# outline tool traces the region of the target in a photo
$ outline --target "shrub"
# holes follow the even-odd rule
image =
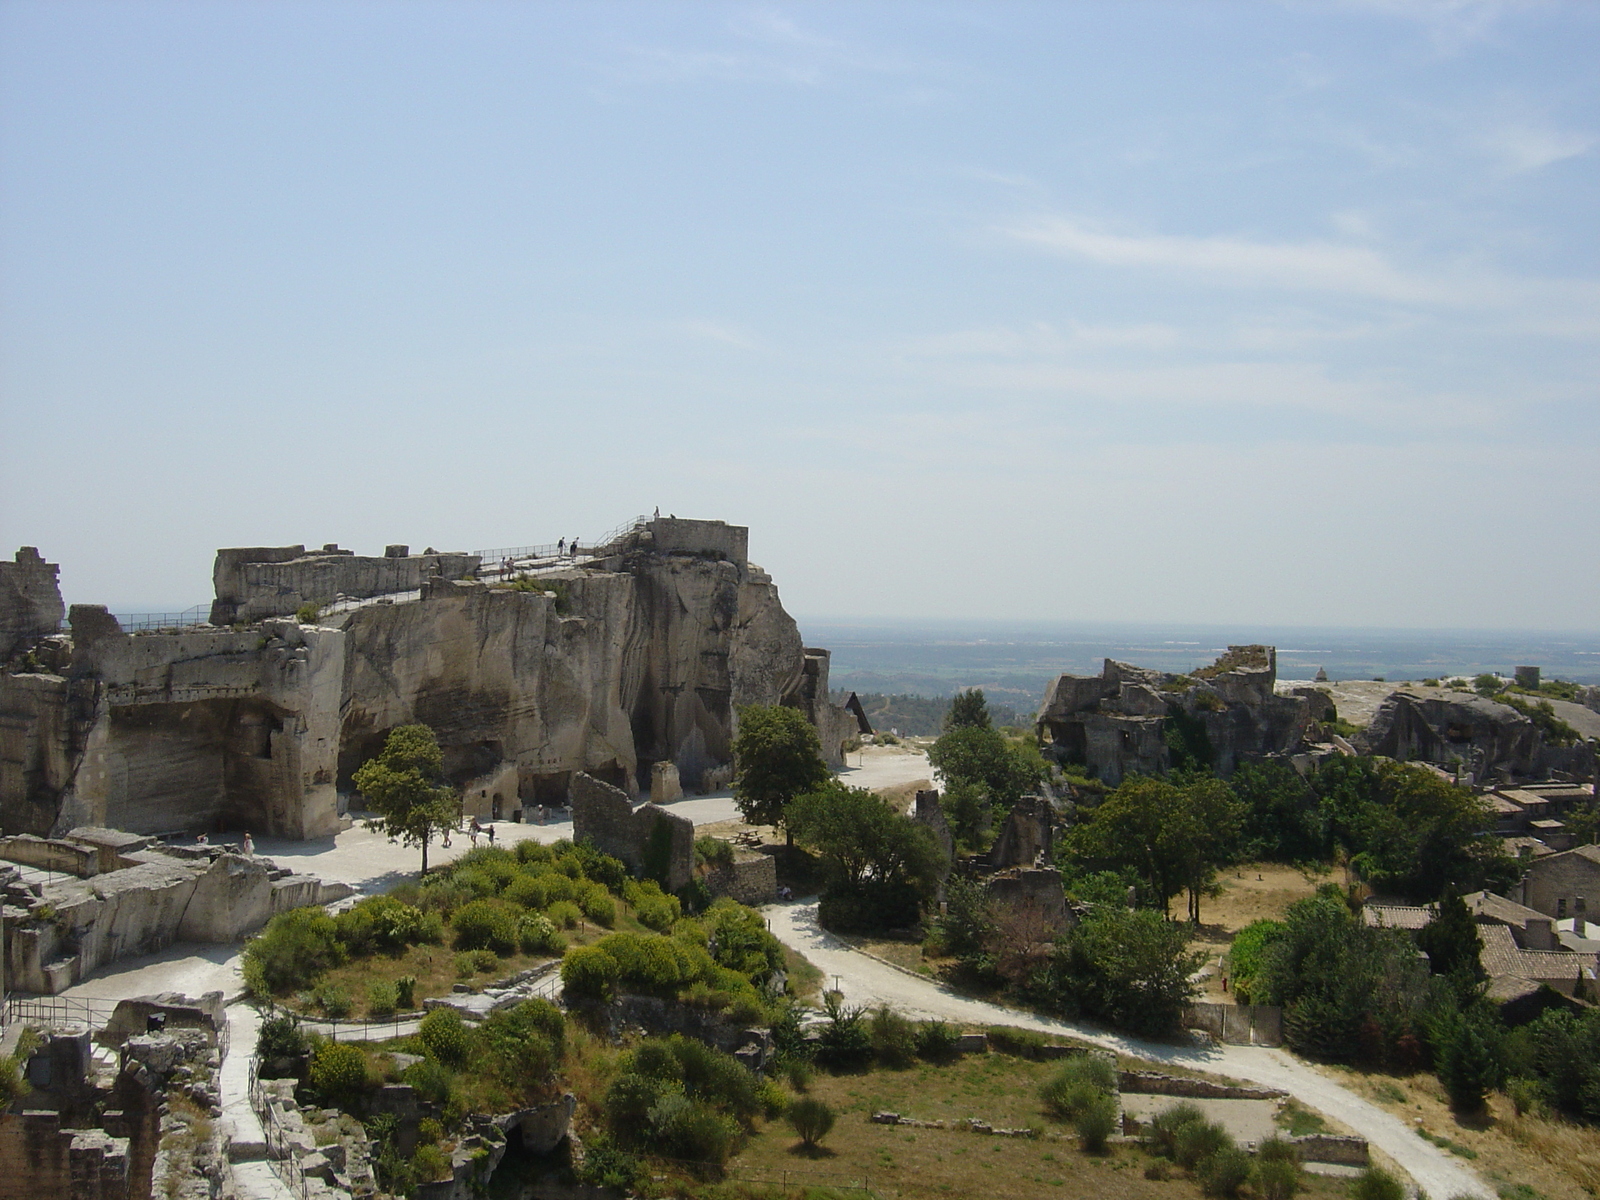
[[[418,1144],[412,1155],[411,1164],[417,1183],[428,1183],[448,1178],[451,1172],[451,1160],[438,1145],[430,1143]]]
[[[582,912],[578,905],[569,900],[559,900],[549,904],[545,914],[557,926],[564,929],[575,928],[582,918]]]
[[[246,983],[255,994],[262,996],[278,995],[308,986],[325,971],[345,961],[345,952],[338,939],[336,921],[319,907],[303,907],[281,914],[270,921],[260,935],[248,943],[244,952],[244,972]]]
[[[800,1097],[788,1106],[787,1119],[806,1147],[815,1147],[831,1130],[835,1122],[835,1115],[831,1107],[821,1100],[813,1097]]]
[[[1204,1115],[1197,1105],[1189,1103],[1179,1103],[1155,1115],[1149,1123],[1145,1133],[1145,1140],[1152,1152],[1169,1157],[1175,1157],[1177,1134],[1187,1125],[1204,1121]]]
[[[885,1004],[874,1010],[869,1023],[869,1034],[874,1055],[882,1065],[896,1069],[908,1067],[916,1057],[917,1035],[914,1023]]]
[[[457,1066],[465,1062],[469,1048],[469,1038],[461,1016],[454,1008],[440,1007],[432,1010],[422,1019],[419,1029],[419,1036],[429,1056],[446,1065]]]
[[[1530,1113],[1541,1114],[1549,1107],[1549,1092],[1539,1081],[1521,1077],[1515,1077],[1508,1080],[1505,1086],[1505,1093],[1512,1102],[1516,1115],[1521,1116]]]
[[[321,616],[321,605],[315,602],[307,602],[298,606],[295,611],[295,618],[298,623],[304,625],[315,625]]]
[[[446,1105],[454,1082],[450,1073],[436,1058],[426,1058],[408,1066],[402,1074],[402,1080],[413,1088],[420,1098],[439,1105]]]
[[[1203,1192],[1209,1196],[1234,1198],[1251,1177],[1253,1165],[1249,1154],[1235,1146],[1227,1146],[1201,1160],[1196,1167],[1196,1174]]]
[[[423,1118],[418,1125],[418,1137],[422,1142],[431,1143],[436,1143],[442,1140],[444,1135],[444,1128],[441,1122],[433,1118]]]
[[[411,975],[399,976],[395,981],[397,1009],[404,1011],[412,1011],[415,1006],[415,990],[417,981],[415,976]]]
[[[1183,1167],[1194,1170],[1201,1161],[1232,1147],[1234,1143],[1224,1128],[1217,1123],[1202,1120],[1189,1123],[1178,1129],[1174,1137],[1174,1159]]]
[[[256,1054],[262,1059],[295,1057],[308,1052],[309,1044],[296,1018],[289,1014],[280,1014],[264,1019],[259,1027]]]
[[[579,906],[586,917],[604,928],[610,928],[615,924],[616,910],[615,902],[609,893],[602,885],[591,883],[580,895],[578,901]]]
[[[313,994],[314,1001],[330,1019],[339,1020],[349,1016],[353,1006],[353,1000],[345,989],[336,985],[326,983],[318,985]]]
[[[648,928],[661,932],[671,929],[678,919],[681,912],[681,903],[676,897],[658,893],[654,895],[642,894],[633,902],[636,918]]]
[[[1351,1182],[1351,1200],[1405,1200],[1405,1188],[1393,1175],[1379,1167],[1369,1167]]]
[[[734,860],[734,850],[732,844],[722,839],[707,835],[696,838],[694,844],[696,858],[707,865],[715,867],[732,867]]]
[[[353,1044],[322,1040],[312,1053],[309,1069],[309,1080],[318,1093],[338,1107],[349,1107],[367,1086],[367,1064],[365,1054]]]
[[[461,950],[489,950],[498,955],[512,955],[518,948],[517,910],[502,900],[481,899],[469,902],[456,912],[451,923],[455,931],[455,946]]]
[[[930,1020],[919,1025],[916,1031],[916,1051],[919,1056],[929,1061],[940,1063],[947,1062],[954,1058],[956,1044],[961,1035],[959,1030],[939,1020]]]
[[[1300,1152],[1296,1145],[1276,1135],[1262,1141],[1257,1148],[1257,1157],[1260,1162],[1285,1161],[1298,1165],[1300,1161]]]
[[[758,1087],[758,1095],[764,1115],[769,1119],[774,1119],[783,1115],[787,1112],[791,1102],[789,1094],[774,1079],[762,1080]]]
[[[1049,1114],[1065,1121],[1074,1121],[1104,1096],[1109,1096],[1115,1084],[1115,1072],[1109,1061],[1098,1055],[1081,1055],[1068,1060],[1050,1076],[1040,1088],[1040,1096]]]
[[[571,948],[566,953],[562,961],[561,974],[565,994],[580,1000],[606,1000],[613,993],[620,973],[620,967],[616,959],[597,946]]]
[[[543,914],[531,913],[522,918],[518,926],[520,948],[527,954],[558,954],[565,950],[566,943],[553,922]]]
[[[866,1065],[873,1055],[872,1039],[864,1018],[864,1008],[845,1006],[839,992],[828,992],[824,998],[824,1008],[828,1019],[819,1029],[815,1052],[816,1060],[823,1065],[838,1069],[856,1069]]]
[[[467,951],[456,955],[454,964],[457,977],[461,979],[468,979],[477,974],[491,972],[497,969],[500,960],[497,954],[490,949]]]
[[[1116,1129],[1118,1121],[1118,1107],[1114,1098],[1105,1094],[1096,1093],[1077,1115],[1075,1125],[1082,1149],[1091,1153],[1102,1153],[1106,1148],[1109,1138]]]
[[[18,1099],[28,1092],[29,1086],[24,1079],[19,1062],[11,1056],[0,1056],[0,1113],[9,1107]]]
[[[814,1073],[809,1063],[802,1058],[791,1058],[785,1063],[784,1068],[785,1077],[790,1085],[795,1091],[803,1093],[808,1089],[814,1079]]]
[[[397,1009],[398,1005],[396,984],[392,982],[379,981],[369,984],[367,1003],[368,1011],[371,1016],[379,1017],[392,1015]]]
[[[1300,1168],[1297,1162],[1280,1158],[1267,1158],[1259,1150],[1256,1168],[1256,1185],[1264,1200],[1290,1200],[1300,1188]]]

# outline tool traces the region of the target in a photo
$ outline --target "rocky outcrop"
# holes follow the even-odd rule
[[[1242,762],[1296,754],[1313,726],[1310,701],[1304,696],[1275,696],[1275,649],[1266,645],[1233,646],[1213,664],[1188,675],[1172,675],[1106,659],[1099,677],[1061,676],[1051,685],[1037,719],[1038,730],[1058,760],[1083,765],[1097,778],[1113,786],[1130,774],[1160,775],[1174,765],[1169,735],[1176,734],[1189,753],[1197,755],[1225,778]]]
[[[347,600],[314,627],[276,616],[253,625],[128,633],[101,607],[73,606],[67,649],[53,672],[0,676],[0,829],[42,835],[89,823],[146,833],[238,829],[302,838],[331,835],[338,827],[338,791],[397,725],[422,722],[438,732],[449,777],[512,820],[523,806],[564,802],[572,776],[581,771],[634,795],[650,783],[653,763],[671,763],[684,788],[703,788],[725,779],[740,706],[787,703],[807,712],[834,764],[856,723],[828,698],[828,652],[805,648],[768,575],[745,558],[746,530],[723,522],[645,521],[581,565],[564,564],[513,585],[498,569],[487,583],[469,577],[473,556],[401,554],[364,560],[332,546],[308,555],[301,546],[218,552],[216,621],[238,621],[324,599],[331,582]]]
[[[1577,778],[1592,778],[1596,770],[1593,744],[1584,740],[1573,746],[1554,746],[1548,743],[1533,720],[1507,704],[1463,691],[1439,693],[1401,689],[1388,696],[1379,706],[1371,724],[1355,740],[1361,750],[1401,761],[1423,761],[1459,771],[1467,782],[1503,782],[1518,778],[1547,778],[1556,770]]]

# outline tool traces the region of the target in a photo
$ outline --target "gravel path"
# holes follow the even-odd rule
[[[942,1019],[969,1025],[1006,1024],[1067,1035],[1145,1059],[1220,1073],[1284,1090],[1308,1106],[1354,1130],[1397,1162],[1426,1194],[1438,1200],[1467,1195],[1494,1200],[1495,1192],[1481,1179],[1439,1148],[1422,1141],[1403,1121],[1363,1099],[1283,1051],[1249,1047],[1226,1046],[1211,1048],[1171,1045],[1120,1036],[1092,1026],[1038,1017],[1026,1012],[959,995],[937,983],[890,966],[853,949],[817,926],[815,900],[768,906],[764,910],[774,936],[812,961],[853,1004],[874,1005],[887,1003],[913,1017]]]

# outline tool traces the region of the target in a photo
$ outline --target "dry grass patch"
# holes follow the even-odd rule
[[[1497,1190],[1526,1184],[1551,1200],[1590,1200],[1600,1192],[1600,1129],[1529,1115],[1517,1117],[1509,1100],[1499,1093],[1491,1095],[1487,1114],[1463,1118],[1453,1112],[1437,1078],[1423,1073],[1403,1078],[1321,1065],[1321,1069],[1367,1099],[1402,1118],[1410,1127],[1423,1131],[1434,1144],[1467,1160],[1464,1164],[1481,1174]]]

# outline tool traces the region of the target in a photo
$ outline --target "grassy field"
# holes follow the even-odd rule
[[[1322,883],[1342,878],[1335,873],[1309,876],[1296,868],[1274,863],[1242,864],[1223,871],[1218,881],[1222,889],[1220,896],[1203,900],[1201,907],[1202,922],[1192,949],[1206,952],[1214,969],[1239,930],[1257,920],[1281,918],[1291,903],[1312,895]],[[1231,999],[1222,989],[1220,970],[1213,970],[1205,976],[1203,1000],[1224,1001]]]
[[[1105,1155],[1085,1155],[1067,1129],[1045,1117],[1036,1089],[1055,1066],[1002,1054],[974,1055],[945,1066],[921,1064],[902,1071],[879,1070],[857,1075],[817,1075],[808,1092],[835,1107],[839,1120],[816,1154],[807,1154],[785,1122],[768,1122],[730,1165],[730,1179],[737,1181],[773,1180],[793,1193],[806,1185],[819,1188],[860,1180],[881,1196],[946,1200],[951,1197],[1094,1197],[1109,1200],[1190,1200],[1201,1195],[1197,1186],[1175,1167],[1169,1180],[1146,1179],[1144,1171],[1154,1161],[1136,1146],[1115,1146]],[[997,1137],[953,1129],[923,1129],[871,1124],[871,1113],[886,1110],[922,1120],[978,1119],[998,1128],[1033,1128],[1037,1137]],[[1343,1196],[1344,1183],[1307,1176],[1308,1197]]]

